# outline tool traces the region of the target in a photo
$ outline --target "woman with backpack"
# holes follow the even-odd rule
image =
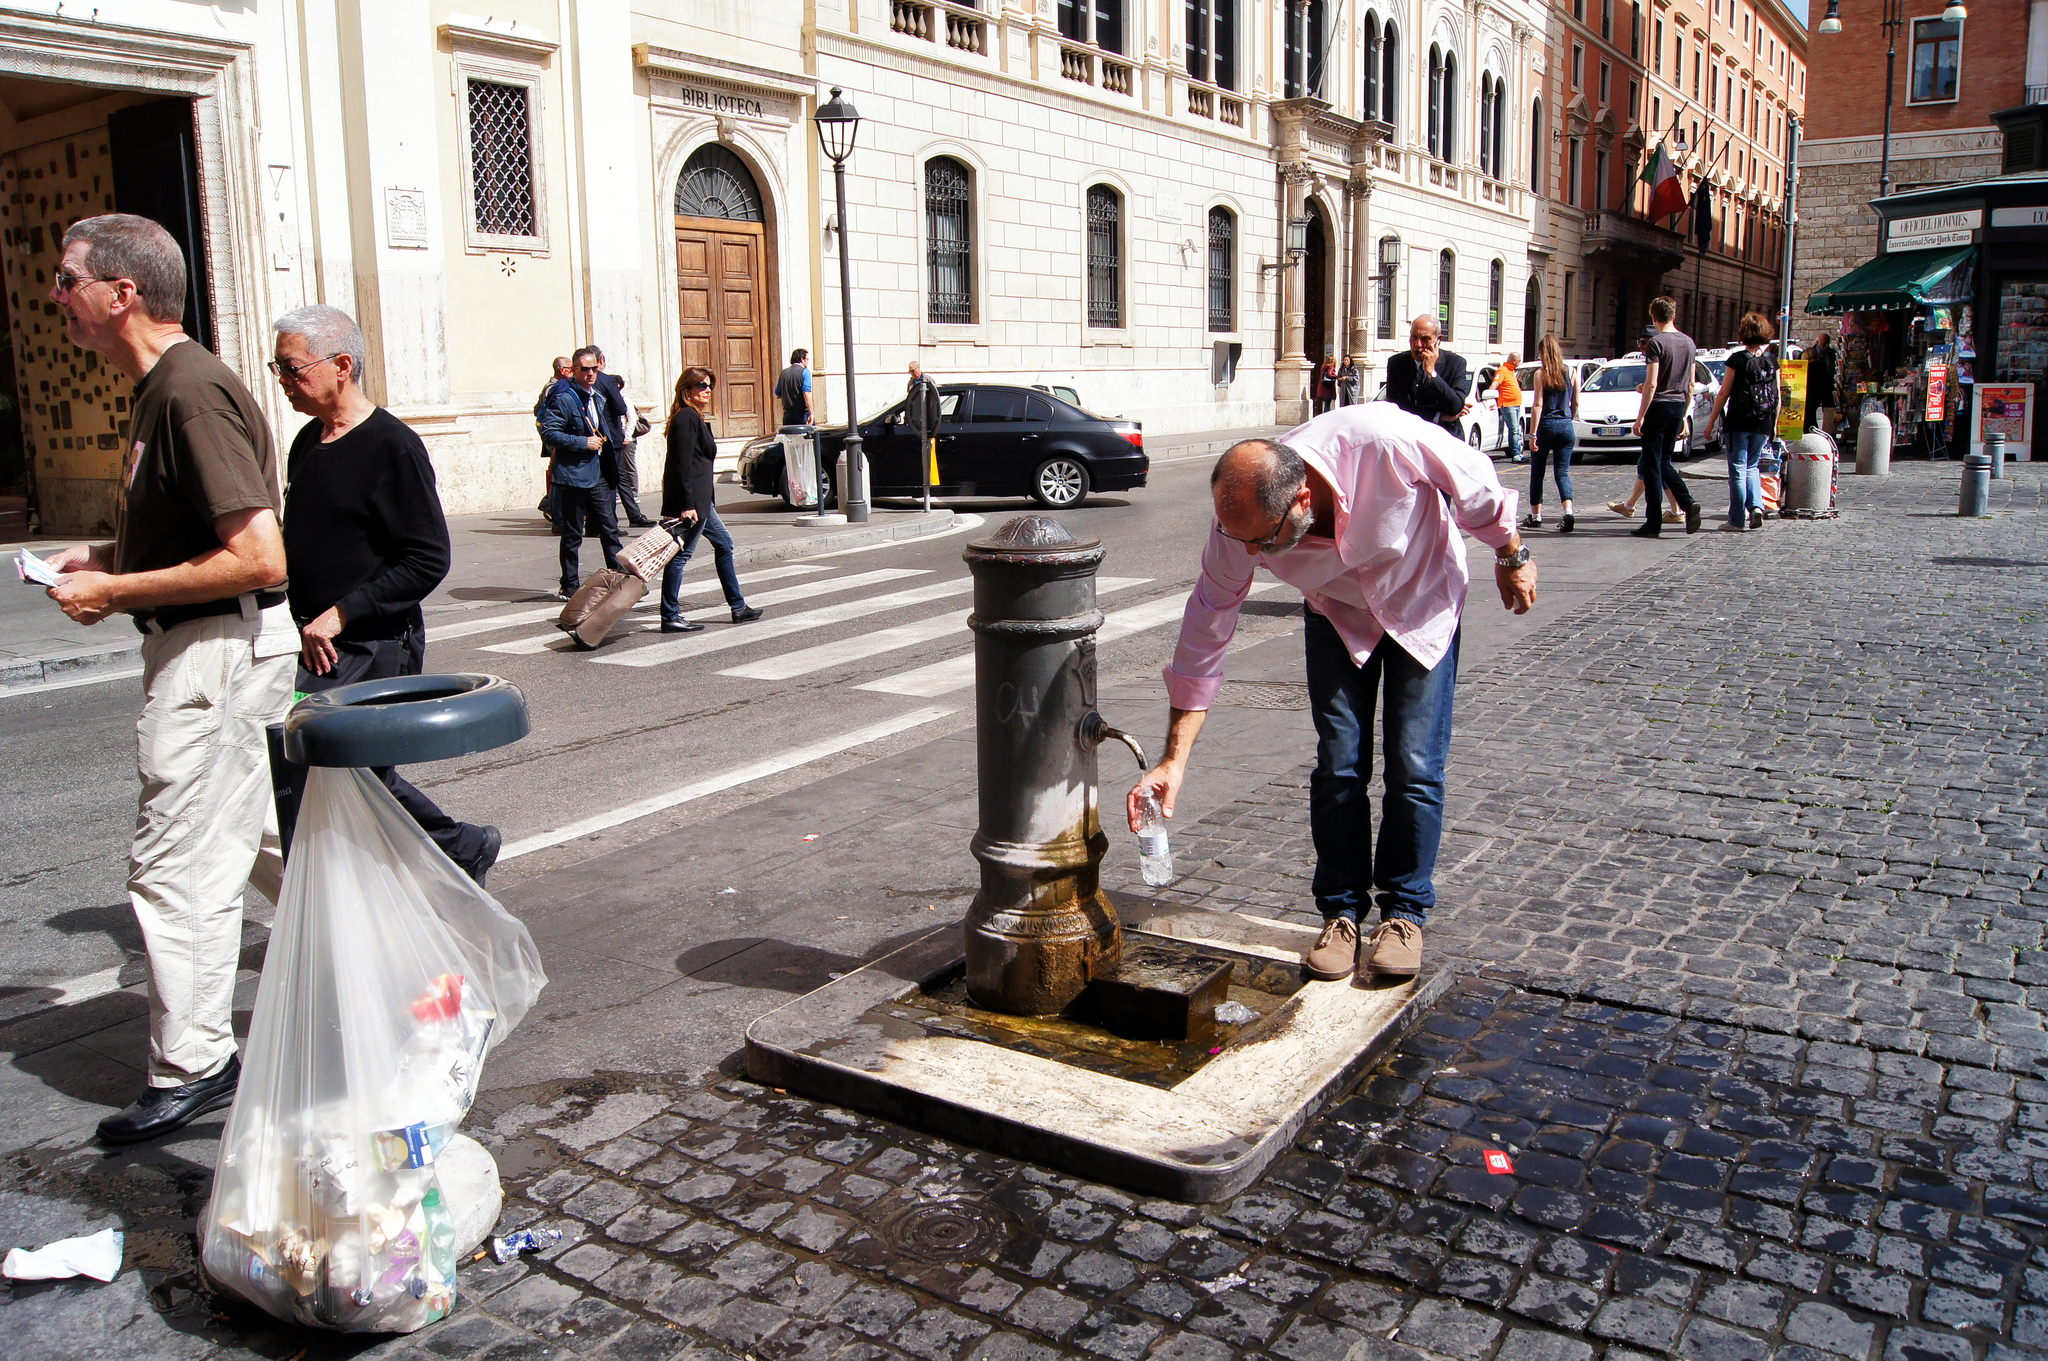
[[[1538,348],[1539,362],[1534,380],[1535,450],[1531,460],[1531,486],[1528,514],[1520,524],[1524,530],[1542,527],[1541,504],[1546,463],[1552,463],[1563,514],[1559,528],[1561,533],[1573,533],[1575,521],[1570,465],[1576,442],[1574,421],[1578,412],[1578,384],[1562,360],[1561,348],[1554,334],[1545,334]]]
[[[1759,463],[1765,447],[1775,429],[1781,399],[1776,361],[1762,349],[1775,335],[1770,320],[1753,310],[1740,319],[1737,335],[1745,349],[1730,356],[1706,426],[1709,439],[1726,408],[1724,441],[1729,467],[1730,509],[1725,531],[1742,532],[1763,527],[1763,494]]]

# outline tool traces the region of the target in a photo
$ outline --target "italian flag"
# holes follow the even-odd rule
[[[1682,211],[1687,203],[1687,197],[1665,142],[1660,141],[1655,156],[1648,161],[1640,176],[1641,181],[1652,186],[1646,215],[1653,221],[1670,217]]]

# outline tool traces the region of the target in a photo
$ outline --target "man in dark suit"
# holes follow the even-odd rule
[[[638,501],[637,445],[641,417],[623,391],[622,380],[608,372],[603,352],[592,345],[598,362],[597,391],[606,444],[601,454],[601,467],[606,481],[623,504],[630,526],[637,528],[650,528],[656,522],[645,515]]]
[[[572,380],[553,385],[536,419],[543,440],[555,459],[554,482],[558,523],[561,531],[560,599],[571,598],[580,585],[580,552],[587,520],[593,524],[601,544],[605,566],[617,570],[620,543],[615,516],[615,493],[602,474],[600,456],[606,442],[601,405],[597,394],[598,362],[595,348],[585,347],[572,355]]]
[[[1462,440],[1461,418],[1474,408],[1469,396],[1470,379],[1464,358],[1440,347],[1438,323],[1429,314],[1422,314],[1411,323],[1408,353],[1391,356],[1387,364],[1386,399],[1407,411],[1435,423]]]

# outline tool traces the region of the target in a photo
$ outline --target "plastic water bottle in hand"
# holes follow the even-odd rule
[[[1145,884],[1152,886],[1164,886],[1174,879],[1173,865],[1165,819],[1157,793],[1147,790],[1138,797],[1140,824],[1138,834],[1141,873]]]

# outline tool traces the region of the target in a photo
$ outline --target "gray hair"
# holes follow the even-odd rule
[[[1234,444],[1216,463],[1210,479],[1212,492],[1220,487],[1233,498],[1251,495],[1264,515],[1276,518],[1287,514],[1307,480],[1307,465],[1298,452],[1285,443],[1265,438],[1253,438]],[[1257,451],[1256,456],[1234,457],[1240,449]]]
[[[1429,313],[1423,313],[1415,317],[1411,323],[1411,333],[1416,326],[1427,326],[1431,334],[1441,337],[1441,325],[1437,317]]]
[[[365,342],[359,327],[347,313],[336,307],[324,304],[312,304],[288,312],[276,320],[273,328],[278,335],[300,338],[319,358],[346,354],[352,361],[349,378],[360,383],[366,362]]]
[[[83,261],[85,269],[96,279],[127,279],[135,284],[138,297],[153,320],[175,324],[182,322],[186,302],[187,268],[183,253],[175,239],[160,223],[137,215],[116,213],[84,218],[73,224],[64,234],[63,247],[82,240],[89,246]]]

